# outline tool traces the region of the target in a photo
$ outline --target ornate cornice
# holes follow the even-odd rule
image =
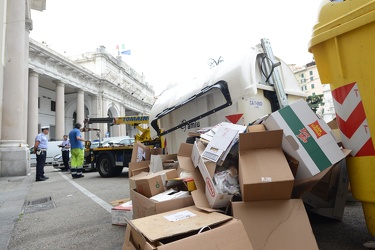
[[[131,80],[129,81],[134,83],[130,85],[126,79],[120,80],[118,75],[111,72],[106,76],[100,76],[62,55],[48,48],[47,46],[30,39],[29,52],[29,66],[35,71],[49,76],[64,83],[83,90],[90,94],[97,95],[101,91],[103,91],[105,97],[114,101],[124,104],[128,107],[137,110],[150,109],[153,103],[145,102],[146,99],[142,100],[138,97],[132,96],[128,87],[129,86],[138,85],[146,87],[146,85]],[[91,55],[86,55],[86,60],[92,60]],[[151,92],[149,90],[145,87],[146,93]]]

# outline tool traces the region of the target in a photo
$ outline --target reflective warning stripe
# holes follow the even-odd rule
[[[231,123],[236,124],[237,124],[240,119],[243,115],[244,114],[233,114],[235,115],[231,115],[225,116],[227,120],[228,119]]]
[[[314,138],[310,134],[296,114],[294,112],[290,106],[288,106],[278,111],[293,132],[299,140],[301,144],[308,153],[312,160],[321,172],[332,164],[320,147]],[[304,135],[302,140],[301,135]]]
[[[363,103],[359,92],[358,84],[354,82],[331,91],[334,101],[334,105],[336,113],[336,120],[341,133],[342,142],[345,147],[352,150],[351,155],[354,156],[370,156],[375,155],[375,151]]]

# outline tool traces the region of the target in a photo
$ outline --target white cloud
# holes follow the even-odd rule
[[[44,41],[53,49],[61,53],[74,54],[95,50],[99,45],[104,45],[109,52],[115,53],[115,45],[125,44],[126,49],[131,49],[132,55],[122,58],[139,73],[144,73],[148,82],[153,85],[156,92],[160,92],[167,84],[184,79],[190,79],[203,70],[208,69],[207,59],[212,58],[217,59],[221,56],[224,58],[259,43],[261,38],[269,38],[272,45],[274,54],[279,57],[287,63],[303,64],[311,61],[312,57],[307,48],[318,12],[319,0],[288,0],[284,1],[272,0],[255,2],[244,0],[225,1],[221,0],[189,1],[163,0],[158,1],[150,0],[139,0],[135,1],[125,0],[47,0],[47,10],[40,12],[32,11],[32,18],[35,26],[30,36],[40,42]]]

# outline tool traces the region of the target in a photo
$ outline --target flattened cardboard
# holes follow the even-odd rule
[[[191,196],[162,202],[157,202],[153,201],[146,197],[140,194],[134,189],[130,191],[130,197],[132,198],[133,214],[133,219],[140,218],[161,213],[177,209],[194,205],[194,202]]]
[[[290,199],[293,190],[294,178],[281,147],[282,135],[282,130],[276,130],[272,131],[267,131],[252,133],[246,133],[240,134],[239,147],[239,177],[242,199],[244,201],[269,200]]]
[[[231,129],[226,127],[220,127],[208,144],[204,151],[203,151],[201,155],[204,159],[214,161],[212,162],[217,162],[225,156],[230,148],[229,147],[233,145],[233,142],[238,135],[239,134],[238,130]]]
[[[129,225],[126,230],[124,244],[122,249],[125,250],[136,249],[134,245],[138,246],[138,249],[177,250],[190,250],[194,249],[217,250],[252,250],[253,248],[248,238],[242,222],[236,219],[232,219],[227,222],[214,226],[210,226],[211,230],[202,231],[201,233],[186,235],[182,235],[178,237],[173,241],[169,241],[159,246],[153,246],[144,239],[139,232],[137,232]]]
[[[242,221],[246,230],[247,234],[254,249],[259,250],[272,250],[277,249],[300,250],[315,250],[319,249],[314,235],[303,203],[301,199],[293,199],[289,200],[260,201],[246,202],[232,202],[233,217]]]
[[[167,212],[133,220],[129,222],[137,231],[141,232],[148,240],[152,242],[158,240],[168,237],[174,236],[198,230],[204,227],[210,226],[222,223],[231,220],[231,217],[223,214],[214,212],[210,213],[205,212],[199,209],[194,206],[183,208]]]

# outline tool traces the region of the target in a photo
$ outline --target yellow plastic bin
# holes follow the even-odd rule
[[[309,43],[309,51],[313,53],[322,84],[330,84],[334,101],[336,116],[344,147],[353,150],[351,155],[347,159],[348,172],[353,195],[357,200],[361,201],[368,230],[375,237],[375,159],[374,140],[371,136],[375,136],[375,0],[370,1],[348,0],[335,1],[323,0],[320,6],[318,21],[314,27],[312,37]]]

